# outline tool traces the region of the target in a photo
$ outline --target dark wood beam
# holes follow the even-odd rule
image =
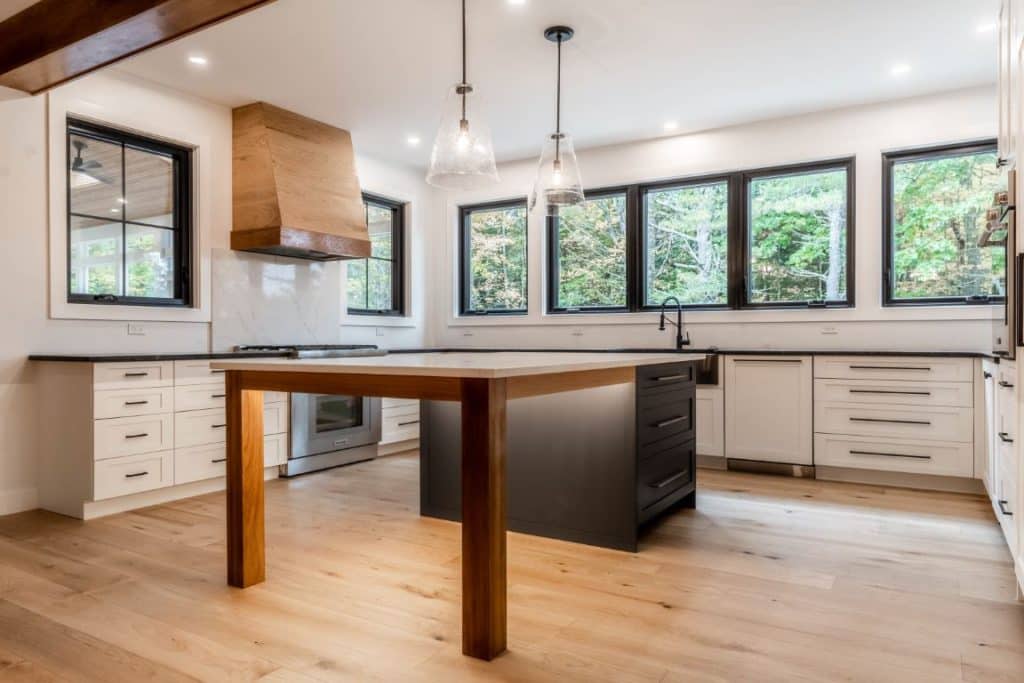
[[[41,0],[0,23],[0,85],[35,94],[143,51],[181,37],[275,0]]]

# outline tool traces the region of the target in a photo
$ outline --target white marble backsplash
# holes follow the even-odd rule
[[[212,254],[212,316],[211,347],[214,352],[229,350],[237,344],[339,344],[342,300],[341,262],[319,262],[241,252],[225,249],[213,249]]]

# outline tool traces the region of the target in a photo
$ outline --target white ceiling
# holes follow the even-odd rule
[[[564,47],[563,126],[584,147],[662,136],[664,121],[675,120],[683,132],[995,82],[996,32],[978,33],[978,25],[996,22],[999,0],[573,0],[469,0],[469,78],[483,97],[499,160],[523,158],[539,153],[540,140],[553,129],[555,49],[541,35],[546,26],[564,22],[576,28],[576,37]],[[123,63],[122,69],[233,107],[261,99],[352,131],[357,152],[413,166],[425,166],[447,88],[459,79],[459,0],[282,0]],[[897,62],[911,65],[911,73],[895,78],[890,71]],[[186,62],[193,53],[209,58],[203,69]],[[409,134],[423,139],[418,149],[406,145]]]

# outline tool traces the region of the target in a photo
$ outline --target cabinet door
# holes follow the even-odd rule
[[[696,392],[696,443],[697,455],[720,457],[725,456],[724,447],[724,400],[723,391],[716,389],[704,389],[698,388]]]
[[[982,375],[984,384],[985,410],[984,422],[985,428],[982,438],[984,443],[985,455],[984,461],[985,469],[983,480],[990,495],[995,495],[996,465],[996,446],[995,442],[998,423],[997,422],[998,408],[996,404],[998,393],[996,389],[997,375],[997,367],[995,363],[985,359],[982,363]]]
[[[1013,63],[1016,57],[1013,42],[1014,33],[1013,14],[1013,2],[1003,2],[1000,12],[999,23],[997,74],[998,92],[997,96],[998,108],[998,151],[1000,159],[1009,160],[1013,158],[1014,151],[1011,139],[1012,128],[1011,117],[1011,102],[1015,96],[1013,78],[1014,74]]]
[[[726,456],[732,458],[805,465],[813,465],[812,394],[812,360],[810,356],[742,356],[726,358],[725,411],[726,436],[725,447]]]

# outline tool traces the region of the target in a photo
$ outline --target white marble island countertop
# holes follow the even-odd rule
[[[378,356],[317,359],[262,358],[258,359],[227,359],[211,361],[211,368],[224,370],[288,372],[336,373],[494,379],[526,376],[698,361],[706,358],[705,354],[658,353],[556,352],[511,352],[445,352],[407,353]]]

